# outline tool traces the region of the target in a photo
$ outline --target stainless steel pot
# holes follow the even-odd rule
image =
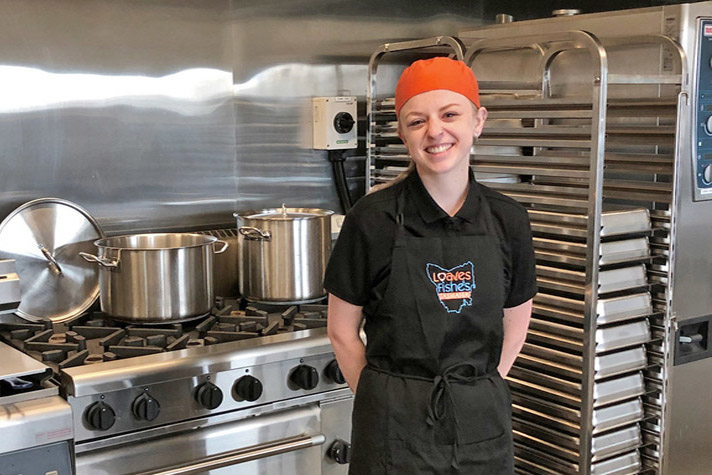
[[[82,252],[81,257],[90,262],[94,262],[100,266],[100,299],[102,311],[118,319],[138,323],[158,323],[182,321],[208,313],[212,309],[214,297],[213,276],[213,254],[223,253],[229,245],[212,236],[198,234],[162,233],[118,236],[101,239],[94,242],[99,251],[98,256]]]
[[[319,300],[324,297],[323,278],[331,247],[331,224],[330,217],[334,211],[309,208],[286,208],[283,204],[283,208],[244,211],[236,213],[238,232],[238,253],[239,285],[242,296],[252,301],[271,303],[302,303]]]

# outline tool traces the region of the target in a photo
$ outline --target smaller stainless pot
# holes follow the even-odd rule
[[[101,239],[94,242],[99,251],[97,255],[80,252],[83,259],[100,265],[100,299],[102,311],[118,319],[138,323],[164,323],[186,320],[206,314],[210,311],[214,303],[213,270],[213,254],[223,253],[228,247],[227,243],[209,235],[177,233],[156,233],[119,236]]]
[[[331,216],[334,211],[311,208],[287,208],[283,204],[282,208],[243,211],[235,214],[239,234],[238,239],[238,251],[239,285],[242,296],[252,301],[281,304],[313,302],[322,299],[326,294],[323,287],[323,279],[331,248]]]

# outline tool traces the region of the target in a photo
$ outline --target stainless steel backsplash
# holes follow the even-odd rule
[[[95,216],[108,234],[153,230],[203,229],[234,226],[232,214],[236,210],[281,205],[339,209],[326,152],[311,150],[311,96],[351,95],[365,101],[368,59],[374,48],[385,42],[447,34],[483,23],[480,2],[381,1],[305,0],[202,0],[3,0],[0,4],[0,220],[21,203],[40,197],[53,196],[75,201]]]

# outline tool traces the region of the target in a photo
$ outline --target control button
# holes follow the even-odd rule
[[[257,378],[248,375],[242,377],[235,382],[234,389],[235,393],[240,400],[254,401],[260,398],[263,392],[263,385]]]
[[[712,165],[708,165],[704,167],[703,172],[703,181],[708,185],[712,184]]]
[[[709,116],[706,121],[705,124],[705,130],[707,133],[708,134],[712,135],[712,116]]]
[[[160,412],[160,405],[157,400],[147,393],[144,393],[136,398],[132,404],[132,411],[135,417],[140,420],[151,421],[157,418]]]
[[[99,401],[88,407],[85,413],[85,419],[87,423],[92,429],[105,431],[112,427],[116,419],[115,411],[106,403]]]
[[[355,122],[352,115],[347,112],[339,112],[334,118],[334,127],[336,131],[340,134],[344,134],[350,132],[353,128]]]
[[[291,382],[299,388],[306,390],[314,389],[318,385],[319,377],[317,370],[315,368],[308,365],[299,365],[294,369],[289,378]]]
[[[222,391],[214,383],[206,382],[199,386],[196,392],[196,400],[204,409],[215,409],[222,403],[223,397]]]
[[[351,444],[347,442],[340,439],[338,439],[328,448],[327,454],[331,459],[335,461],[339,464],[345,464],[350,463],[352,450],[351,448]]]
[[[329,363],[325,369],[326,376],[333,381],[338,384],[344,384],[346,381],[340,369],[336,360],[334,359]]]

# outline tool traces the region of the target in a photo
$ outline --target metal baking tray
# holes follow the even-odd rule
[[[642,438],[640,427],[637,423],[630,426],[614,431],[599,435],[592,438],[592,459],[594,462],[626,452],[637,448],[641,444]]]
[[[645,391],[645,385],[642,372],[638,372],[627,376],[622,377],[595,383],[593,389],[594,407],[599,407],[604,405],[626,400],[643,395]]]
[[[648,315],[653,312],[652,301],[649,291],[630,295],[612,298],[599,299],[597,303],[597,324],[601,325],[606,324],[623,321],[634,318]]]
[[[636,322],[596,329],[596,354],[600,353],[638,345],[648,342],[650,339],[650,326],[648,320],[641,320]]]
[[[647,364],[647,355],[644,347],[640,346],[626,350],[596,356],[594,359],[594,368],[596,380],[613,376],[631,371],[644,369]]]
[[[635,474],[639,472],[642,466],[639,452],[637,450],[627,454],[607,460],[591,464],[591,475],[624,475]]]
[[[606,211],[601,214],[601,227],[600,236],[604,237],[625,234],[645,232],[651,228],[651,224],[649,210],[644,208],[634,208],[636,209]]]
[[[600,265],[619,263],[633,260],[646,258],[650,256],[650,250],[647,237],[642,237],[638,238],[616,241],[604,242],[600,244],[600,257],[599,261]]]
[[[614,292],[638,287],[647,286],[646,268],[643,264],[639,265],[617,269],[603,271],[599,272],[599,293]]]
[[[624,426],[641,420],[644,415],[643,404],[640,398],[627,401],[606,407],[594,409],[592,415],[593,433],[596,434],[612,429]]]

